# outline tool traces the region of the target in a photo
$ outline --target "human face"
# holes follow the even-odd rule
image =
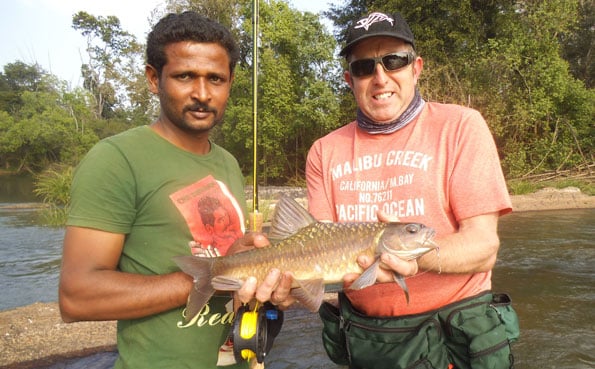
[[[353,91],[358,106],[366,116],[378,123],[390,123],[399,117],[407,108],[415,95],[416,84],[423,67],[423,60],[417,56],[412,63],[400,69],[392,71],[386,71],[381,63],[377,63],[373,74],[359,77],[355,77],[347,70],[344,74],[345,79]],[[354,46],[349,58],[349,62],[362,59],[380,57],[390,53],[410,51],[410,46],[400,39],[389,37],[371,37],[360,42]]]
[[[151,91],[159,96],[161,111],[159,122],[172,129],[176,129],[189,134],[209,132],[212,128],[222,120],[229,95],[233,79],[229,66],[229,56],[223,47],[215,43],[200,43],[189,41],[184,41],[167,45],[164,50],[168,61],[163,67],[161,76],[157,76],[157,71],[150,64],[145,68]]]
[[[222,207],[218,207],[213,213],[214,220],[214,224],[213,226],[215,234],[221,234],[225,232],[230,224],[230,218],[228,212]]]

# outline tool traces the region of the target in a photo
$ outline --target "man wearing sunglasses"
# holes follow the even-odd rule
[[[353,92],[358,107],[355,120],[316,141],[309,152],[306,167],[309,210],[319,220],[336,222],[385,221],[418,222],[434,228],[439,252],[431,252],[416,260],[407,261],[387,253],[380,255],[381,269],[375,285],[359,290],[348,288],[357,275],[346,276],[344,292],[339,295],[339,310],[324,304],[320,314],[324,322],[323,341],[330,358],[340,364],[348,364],[350,368],[408,368],[412,367],[469,368],[485,362],[492,368],[512,368],[510,344],[515,340],[516,316],[509,304],[497,304],[508,299],[491,293],[491,271],[496,261],[499,244],[497,231],[498,217],[511,211],[511,204],[494,141],[486,123],[479,112],[463,106],[425,102],[416,86],[425,63],[416,51],[414,36],[402,15],[375,12],[360,18],[350,26],[341,56],[345,57],[348,67],[343,76]],[[395,282],[395,275],[404,276],[409,290],[409,299]],[[373,258],[362,256],[357,260],[364,269],[374,262]],[[505,314],[489,307],[507,305]],[[510,317],[511,324],[502,323]]]

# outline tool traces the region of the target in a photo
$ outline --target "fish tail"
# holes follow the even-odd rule
[[[177,256],[172,259],[185,273],[193,277],[194,281],[194,285],[189,295],[185,313],[186,320],[188,321],[201,311],[215,292],[215,290],[212,286],[212,268],[215,258],[211,258],[192,256]]]

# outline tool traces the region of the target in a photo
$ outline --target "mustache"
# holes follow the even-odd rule
[[[194,111],[211,112],[217,114],[217,109],[206,104],[201,102],[196,102],[195,104],[189,105],[184,108],[185,111]]]

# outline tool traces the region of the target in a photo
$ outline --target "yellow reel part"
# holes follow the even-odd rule
[[[245,340],[252,340],[255,335],[256,335],[259,315],[258,308],[258,304],[256,304],[254,311],[245,311],[242,315],[240,325],[240,337]],[[252,359],[256,357],[256,353],[250,349],[241,349],[241,355],[244,360],[248,360]]]
[[[268,302],[262,305],[256,304],[252,312],[247,305],[241,306],[237,311],[233,326],[233,350],[236,361],[256,359],[257,363],[263,363],[265,357],[271,349],[274,339],[278,334],[281,328],[283,321],[283,312]]]

